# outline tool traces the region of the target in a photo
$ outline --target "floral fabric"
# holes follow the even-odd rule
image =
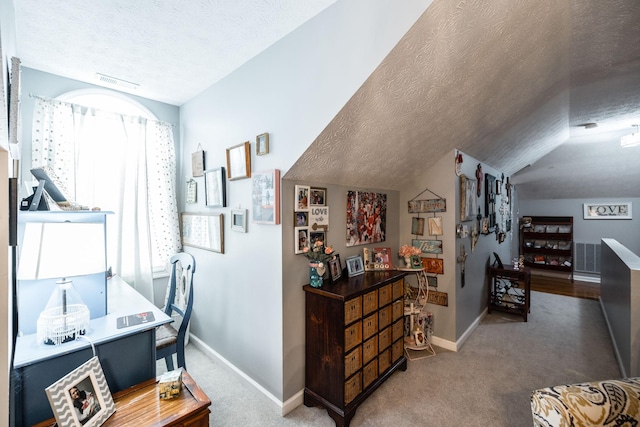
[[[532,391],[531,404],[534,427],[611,426],[639,426],[640,414],[640,377],[623,379],[555,386]]]

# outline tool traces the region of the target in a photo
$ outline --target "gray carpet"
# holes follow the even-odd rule
[[[437,356],[408,362],[408,371],[395,373],[359,407],[351,423],[352,427],[368,426],[495,426],[515,427],[532,425],[529,398],[532,390],[553,385],[618,378],[620,374],[600,305],[597,301],[532,292],[531,312],[525,324],[521,318],[498,312],[488,314],[458,352],[452,352],[436,347]],[[323,409],[300,406],[283,418],[280,414],[280,408],[220,361],[212,360],[192,345],[188,345],[186,356],[190,374],[212,400],[210,422],[214,426],[335,426],[333,421]],[[166,370],[164,363],[158,363],[158,374]]]

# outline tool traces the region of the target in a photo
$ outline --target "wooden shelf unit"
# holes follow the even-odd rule
[[[345,277],[332,284],[317,289],[305,284],[306,340],[304,405],[324,407],[339,427],[348,426],[358,406],[397,369],[406,370],[407,360],[404,354],[404,276],[408,273],[399,271],[366,272],[351,278]]]
[[[524,257],[524,265],[534,269],[548,270],[569,273],[572,282],[574,261],[573,244],[573,217],[541,216],[531,216],[532,221],[529,227],[522,227],[520,235],[520,252]]]

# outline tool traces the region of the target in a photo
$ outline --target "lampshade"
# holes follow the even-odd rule
[[[99,223],[76,223],[68,222],[56,223],[26,222],[17,279],[24,280],[59,279],[53,292],[37,321],[37,341],[57,345],[76,339],[78,335],[84,335],[89,326],[90,312],[69,278],[79,276],[102,272],[106,270],[105,240],[103,224]]]
[[[106,271],[105,239],[103,223],[80,223],[64,222],[58,223],[26,222],[18,271],[18,280],[33,280],[74,277]]]

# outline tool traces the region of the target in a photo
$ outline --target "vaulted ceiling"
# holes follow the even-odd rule
[[[435,0],[422,16],[289,171],[286,178],[378,188],[398,189],[455,147],[511,177],[523,198],[578,198],[639,197],[640,147],[620,149],[619,136],[633,131],[632,125],[640,122],[640,2],[633,0],[474,0],[461,1]],[[25,66],[93,83],[96,69],[154,88],[140,96],[180,105],[331,4],[336,0],[297,1],[293,0],[200,1],[178,3],[118,0],[106,2],[16,0],[18,53]],[[178,60],[161,59],[162,67],[155,63],[158,49],[152,41],[162,43],[164,54]],[[106,65],[105,58],[121,57],[119,64]],[[584,123],[597,123],[597,128],[585,129]],[[174,61],[180,70],[166,69]],[[179,85],[170,80],[180,75]],[[183,92],[173,90],[181,85]]]

